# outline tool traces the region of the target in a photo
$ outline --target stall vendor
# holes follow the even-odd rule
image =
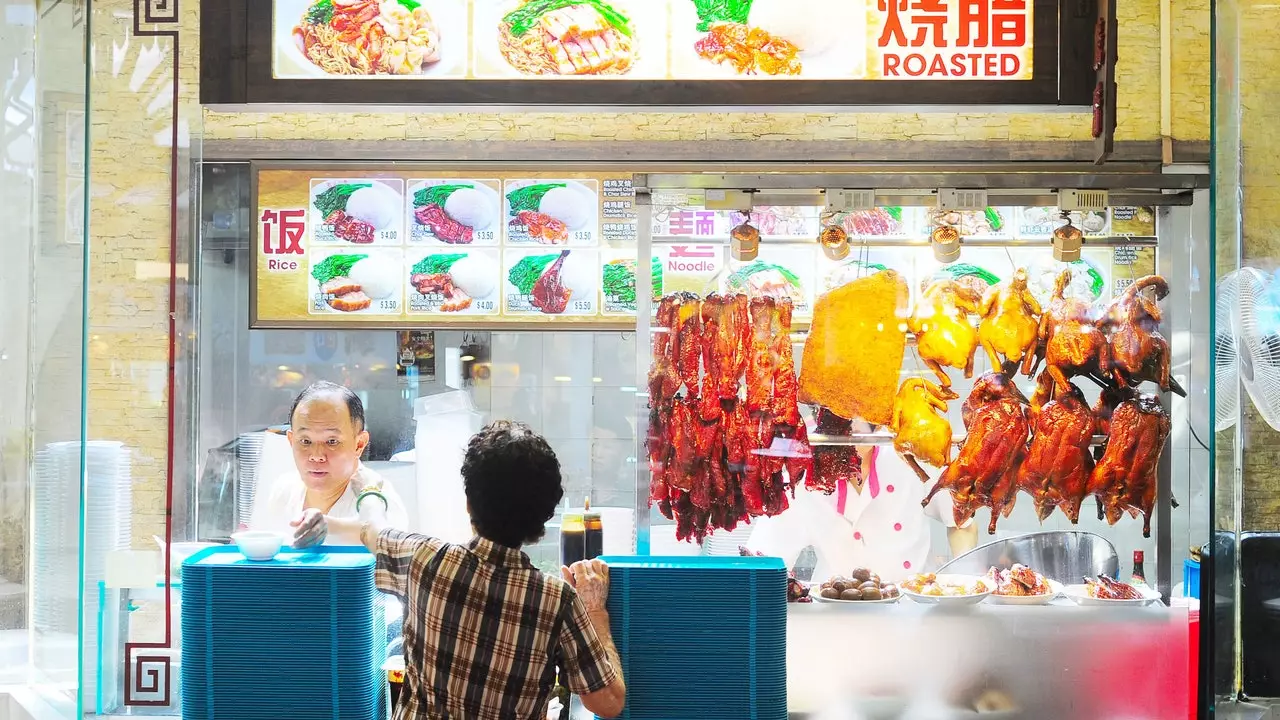
[[[305,509],[312,509],[335,517],[356,518],[357,490],[367,487],[377,488],[387,500],[389,522],[401,527],[408,523],[406,510],[398,495],[375,473],[359,461],[369,442],[363,403],[350,388],[327,382],[317,382],[304,389],[294,401],[290,413],[290,428],[287,435],[292,449],[297,472],[278,477],[257,496],[248,529],[276,532],[292,538],[296,530],[290,525]]]
[[[323,543],[328,538],[362,542],[376,557],[376,587],[397,597],[407,606],[404,624],[405,682],[395,719],[464,718],[471,720],[542,720],[546,715],[558,667],[564,684],[598,717],[617,717],[624,708],[626,693],[621,666],[611,635],[607,609],[608,569],[600,560],[580,562],[561,570],[562,579],[542,574],[519,548],[541,538],[563,495],[559,461],[546,441],[523,424],[500,421],[486,427],[469,441],[461,472],[475,537],[463,546],[397,530],[387,516],[384,494],[373,488],[362,489],[357,499],[358,519],[328,516],[311,507],[295,520],[300,548]]]
[[[808,491],[798,493],[790,508],[777,517],[759,519],[747,543],[750,550],[784,558],[790,568],[806,547],[813,546],[819,560],[813,576],[816,580],[851,572],[856,568],[866,568],[895,583],[925,569],[932,543],[928,518],[941,522],[946,528],[953,556],[977,546],[977,531],[971,520],[958,528],[954,520],[950,493],[940,491],[923,511],[920,505],[928,488],[891,447],[856,446],[863,465],[861,493],[842,480],[831,495]],[[853,433],[870,433],[873,427],[861,421],[853,423]]]

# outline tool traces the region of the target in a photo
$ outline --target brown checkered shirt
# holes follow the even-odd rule
[[[377,588],[400,598],[405,605],[404,644],[406,678],[395,720],[544,720],[558,665],[568,690],[579,695],[602,690],[617,677],[582,603],[571,586],[536,569],[524,553],[477,537],[465,546],[394,530],[385,530],[377,536]]]

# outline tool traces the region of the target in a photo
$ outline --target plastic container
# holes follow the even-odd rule
[[[1189,558],[1184,560],[1183,567],[1183,592],[1188,597],[1199,599],[1200,595],[1200,562]]]

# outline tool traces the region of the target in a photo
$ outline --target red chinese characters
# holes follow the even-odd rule
[[[885,79],[1027,79],[1031,77],[1030,54],[1032,47],[1032,16],[1030,0],[877,0],[876,5],[880,20],[871,59],[872,70]]]
[[[300,262],[292,256],[302,257],[305,253],[302,243],[306,230],[306,209],[275,210],[267,209],[262,212],[260,229],[263,255],[268,256],[266,269],[276,271],[292,271],[300,269]]]

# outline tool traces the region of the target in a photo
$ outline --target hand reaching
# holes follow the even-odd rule
[[[295,528],[295,532],[292,545],[296,549],[303,549],[323,544],[328,535],[327,521],[323,513],[314,508],[307,508],[298,519],[291,521],[290,525]]]
[[[561,571],[563,579],[574,588],[589,613],[605,610],[609,589],[609,574],[608,567],[603,561],[597,559],[576,562],[570,567],[562,567]]]

